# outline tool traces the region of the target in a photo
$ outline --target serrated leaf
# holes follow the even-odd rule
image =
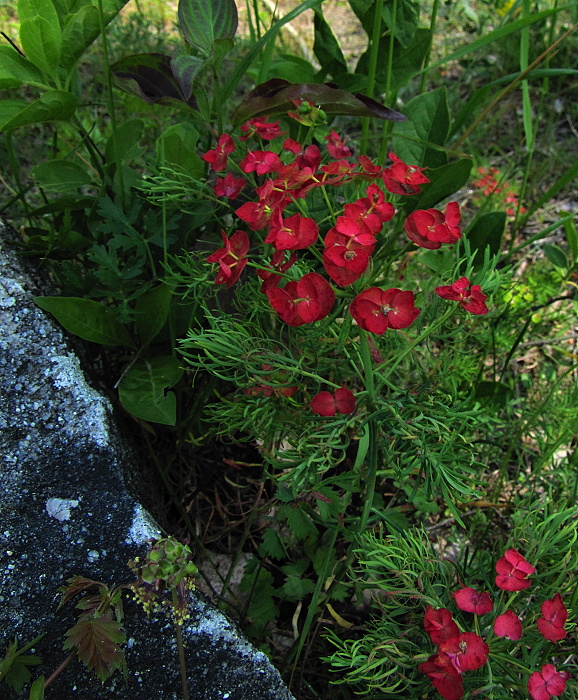
[[[232,39],[235,35],[238,23],[237,7],[234,0],[179,0],[178,11],[179,27],[186,42],[193,48],[197,50],[207,58],[212,53],[215,39],[227,38]]]
[[[11,46],[6,46],[2,45],[0,48],[0,89],[7,89],[20,86],[24,84],[44,85],[44,80],[43,73],[31,62],[23,56]]]
[[[176,395],[172,392],[165,393],[166,389],[175,385],[183,375],[183,370],[178,359],[174,357],[155,357],[150,360],[140,360],[130,368],[119,384],[119,398],[124,408],[135,416],[144,420],[169,425],[176,425]]]
[[[283,541],[280,536],[278,531],[274,529],[269,529],[264,532],[261,544],[259,547],[259,553],[263,558],[268,556],[274,559],[281,560],[287,558],[287,550]]]
[[[317,529],[309,516],[298,506],[296,507],[289,507],[286,512],[287,524],[297,539],[305,539],[309,537],[315,537],[317,534]]]
[[[419,95],[408,102],[404,108],[408,121],[393,125],[392,151],[406,163],[430,167],[438,167],[447,164],[447,157],[444,151],[433,148],[428,144],[444,146],[448,134],[450,121],[446,87],[442,87]]]
[[[135,309],[135,321],[138,335],[140,340],[143,345],[147,345],[158,333],[164,325],[167,319],[172,297],[171,288],[165,284],[161,284],[148,290],[138,298]]]
[[[58,322],[69,332],[91,342],[113,346],[122,345],[134,348],[134,344],[125,326],[103,305],[93,300],[75,297],[35,297],[34,301],[39,307],[55,316]]]
[[[54,90],[44,94],[38,99],[30,104],[20,100],[0,100],[0,131],[6,131],[32,124],[70,119],[78,106],[78,101],[75,96],[67,92]]]
[[[46,161],[34,167],[31,172],[38,185],[49,192],[63,192],[67,191],[91,184],[92,178],[90,174],[83,166],[76,162],[59,159]]]
[[[59,587],[59,590],[62,594],[62,598],[59,604],[59,608],[66,604],[69,600],[83,592],[95,587],[100,587],[104,585],[100,582],[80,576],[74,576],[67,580],[67,585]]]
[[[241,103],[232,114],[231,120],[235,125],[253,117],[268,115],[272,116],[287,113],[295,108],[293,100],[311,101],[318,107],[330,115],[345,115],[363,117],[373,117],[395,121],[402,121],[407,118],[400,113],[390,109],[370,98],[363,95],[350,93],[325,84],[291,84],[284,80],[278,79],[273,79],[256,87]]]
[[[39,665],[42,661],[40,657],[23,653],[28,650],[33,644],[29,644],[19,650],[18,643],[16,639],[13,643],[9,644],[6,650],[4,658],[0,660],[0,680],[17,692],[19,692],[30,680],[31,674],[27,667]]]
[[[295,576],[287,576],[281,590],[284,596],[289,599],[298,601],[303,599],[306,596],[314,591],[316,586],[315,582],[307,578],[299,578]]]
[[[74,650],[80,659],[89,669],[94,671],[102,683],[117,669],[125,665],[123,652],[119,645],[126,642],[126,637],[119,623],[107,617],[103,616],[81,620],[73,627],[64,634],[67,638],[64,644],[64,650]]]

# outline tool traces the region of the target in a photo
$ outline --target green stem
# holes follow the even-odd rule
[[[427,52],[426,53],[423,64],[424,70],[422,74],[420,88],[420,93],[425,92],[426,82],[427,75],[434,35],[439,5],[439,0],[434,0],[432,10],[430,25],[430,32]]]
[[[98,8],[100,31],[102,39],[103,57],[109,113],[113,136],[113,148],[116,170],[118,174],[119,190],[120,198],[124,209],[125,205],[125,195],[124,178],[122,168],[122,163],[119,161],[116,128],[117,124],[116,120],[114,99],[112,85],[106,30],[106,26],[103,7],[103,0],[98,0]]]
[[[372,32],[368,71],[367,94],[370,98],[374,97],[378,58],[381,33],[384,0],[377,0],[375,4],[375,8],[373,24],[373,34]],[[360,153],[365,154],[367,150],[367,145],[369,133],[370,117],[363,118],[362,129],[362,136],[360,148]],[[393,42],[394,38],[392,30],[391,35],[391,41]]]
[[[376,419],[370,415],[366,425],[368,445],[366,464],[366,486],[364,506],[359,524],[359,534],[364,534],[373,505],[377,476],[377,428]],[[360,354],[369,406],[369,410],[372,415],[377,397],[374,377],[374,364],[372,359],[366,331],[360,331]]]
[[[179,623],[175,621],[175,633],[178,653],[183,700],[190,700],[188,689],[187,674],[184,647],[181,626]],[[176,609],[178,604],[177,593],[174,588],[172,591],[172,602],[175,609]]]

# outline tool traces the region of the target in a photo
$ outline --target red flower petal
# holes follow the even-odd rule
[[[516,641],[522,637],[522,627],[520,619],[517,616],[512,610],[507,610],[507,611],[495,619],[493,629],[496,636],[511,639],[509,640]]]
[[[488,592],[479,593],[475,589],[466,587],[452,594],[459,609],[468,612],[480,615],[493,611],[493,603]]]

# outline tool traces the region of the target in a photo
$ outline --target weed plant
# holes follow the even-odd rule
[[[404,0],[348,1],[367,37],[367,48],[353,67],[347,64],[325,6],[318,0],[307,0],[283,17],[265,19],[257,4],[247,3],[248,36],[237,42],[237,8],[232,0],[180,0],[176,19],[162,5],[140,2],[132,13],[122,0],[66,2],[20,0],[0,50],[0,129],[3,133],[5,211],[21,217],[22,254],[39,256],[60,295],[39,297],[36,303],[91,346],[121,409],[133,416],[180,518],[180,534],[196,543],[200,576],[217,546],[230,557],[230,568],[219,583],[218,599],[280,666],[297,697],[516,697],[576,697],[575,639],[576,577],[576,276],[578,249],[572,184],[578,174],[575,122],[576,7],[536,2],[425,4]],[[288,22],[309,10],[314,18],[313,58],[296,54],[278,37]],[[122,642],[116,588],[92,581],[106,593],[114,659]],[[27,671],[37,661],[14,642],[1,668]],[[230,590],[237,560],[247,560],[239,591]],[[41,676],[32,685],[31,698],[44,696]],[[193,520],[207,514],[203,536]]]

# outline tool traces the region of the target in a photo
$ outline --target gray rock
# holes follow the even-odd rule
[[[42,632],[46,633],[35,649],[44,661],[32,674],[49,676],[68,655],[63,649],[64,633],[74,622],[72,604],[58,611],[58,588],[74,574],[114,584],[131,581],[132,575],[125,562],[145,552],[147,539],[160,536],[159,529],[148,513],[127,490],[124,467],[133,459],[115,426],[109,402],[86,382],[78,360],[58,326],[32,302],[36,287],[5,244],[7,228],[0,224],[0,443],[0,473],[3,488],[0,493],[0,653],[16,636],[23,645]],[[292,696],[265,656],[250,645],[226,617],[197,593],[191,605],[191,617],[183,627],[191,698],[198,700],[290,700]],[[127,682],[118,671],[103,685],[75,659],[47,689],[47,700],[118,698],[125,700],[166,700],[181,698],[178,660],[172,624],[163,614],[149,617],[127,597],[125,604]],[[4,685],[0,685],[0,697],[13,697]]]

